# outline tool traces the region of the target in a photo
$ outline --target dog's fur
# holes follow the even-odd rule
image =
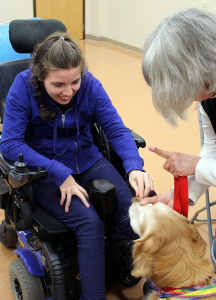
[[[153,282],[158,286],[163,287],[179,288],[195,286],[211,283],[211,279],[213,275],[213,267],[209,261],[204,258],[206,250],[206,244],[198,232],[197,228],[193,225],[187,219],[164,204],[158,203],[153,205],[141,206],[138,199],[134,198],[129,211],[130,220],[133,230],[141,237],[134,242],[133,258],[134,260],[134,268],[131,274],[136,277],[145,277]],[[146,300],[159,300],[157,293],[154,291],[147,296]],[[200,300],[215,300],[215,295],[207,298],[200,298]]]

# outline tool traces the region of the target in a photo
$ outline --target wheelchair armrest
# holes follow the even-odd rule
[[[104,132],[101,127],[98,123],[94,122],[92,128],[92,132],[95,145],[97,145],[99,150],[105,158],[107,158],[110,162],[110,157],[109,144],[106,135],[105,136]]]
[[[1,151],[0,154],[0,162],[1,170],[3,167],[3,170],[2,170],[5,174],[10,172],[10,171],[14,169],[14,162],[3,157]]]
[[[90,202],[92,203],[96,210],[99,215],[107,215],[113,212],[116,208],[116,186],[109,182],[109,181],[102,179],[92,179],[86,182],[86,189],[89,195]]]
[[[144,148],[146,147],[146,143],[144,139],[136,133],[135,132],[131,130],[131,132],[133,136],[137,146],[137,148],[138,148],[142,147],[140,148]]]

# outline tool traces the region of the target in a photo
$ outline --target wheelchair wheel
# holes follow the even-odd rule
[[[9,268],[9,272],[10,282],[13,294],[15,300],[43,300],[44,298],[44,293],[42,283],[40,277],[29,274],[24,264],[21,259],[17,259],[17,260],[11,262]]]
[[[139,277],[137,278],[131,275],[133,263],[132,254],[132,244],[128,245],[124,248],[122,257],[121,258],[119,268],[119,280],[124,286],[128,287],[132,287],[136,285],[141,279],[141,277]]]

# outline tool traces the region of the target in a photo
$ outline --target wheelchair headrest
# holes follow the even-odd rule
[[[11,44],[14,50],[19,53],[34,53],[34,48],[37,44],[42,42],[45,38],[51,34],[56,31],[62,31],[66,32],[67,30],[65,26],[61,21],[53,19],[48,19],[44,20],[38,19],[32,19],[28,20],[14,20],[10,22],[9,27],[9,35]]]

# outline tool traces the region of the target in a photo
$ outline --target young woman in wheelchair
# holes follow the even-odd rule
[[[7,97],[4,118],[4,125],[1,140],[1,150],[4,157],[11,160],[16,161],[19,154],[22,153],[29,169],[34,170],[39,167],[49,171],[49,177],[33,186],[34,194],[37,203],[56,217],[75,233],[77,239],[79,265],[83,295],[80,299],[87,300],[106,300],[105,291],[104,264],[104,227],[93,206],[85,189],[85,183],[92,178],[101,178],[109,181],[117,187],[117,208],[113,215],[113,217],[122,233],[131,240],[137,238],[130,225],[128,214],[132,194],[126,183],[109,161],[103,157],[94,143],[91,133],[91,128],[94,120],[100,124],[113,147],[122,160],[129,182],[141,199],[147,196],[153,188],[152,178],[143,169],[143,160],[139,155],[136,145],[130,131],[126,128],[104,89],[99,81],[88,72],[83,54],[77,45],[70,37],[68,33],[55,32],[36,48],[33,64],[29,69],[17,75]],[[29,124],[31,128],[31,134],[26,137],[25,132]]]

